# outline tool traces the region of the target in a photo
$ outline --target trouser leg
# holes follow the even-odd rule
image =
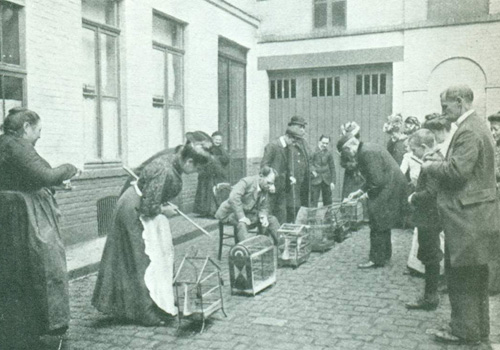
[[[236,227],[235,240],[235,244],[237,244],[242,241],[245,240],[248,235],[248,226],[244,223],[239,221]]]
[[[275,217],[271,215],[272,216],[268,216],[268,220],[269,224],[266,228],[261,228],[263,229],[258,231],[263,231],[264,234],[270,237],[273,241],[274,245],[276,245],[277,246],[279,241],[277,232],[280,226],[279,222],[278,221]]]
[[[430,301],[436,301],[438,298],[438,288],[440,268],[440,264],[430,264],[425,266],[425,283],[424,298]]]
[[[321,185],[322,187],[322,198],[323,206],[327,206],[332,204],[332,193],[331,189],[330,184],[326,184],[324,181]]]
[[[312,185],[311,188],[311,207],[316,208],[318,205],[319,198],[321,190],[321,184],[319,185]]]
[[[391,238],[391,233],[390,229],[380,230],[374,229],[370,229],[370,252],[369,259],[377,265],[383,266],[389,260],[392,253]]]

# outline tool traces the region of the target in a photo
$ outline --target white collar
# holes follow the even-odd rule
[[[287,146],[287,144],[285,140],[285,136],[283,136],[285,135],[281,136],[280,135],[279,140],[283,148],[286,148]]]
[[[474,109],[470,109],[459,117],[455,123],[457,124],[457,126],[461,124],[465,119],[475,112]]]

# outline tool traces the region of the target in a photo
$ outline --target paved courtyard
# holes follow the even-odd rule
[[[440,307],[435,312],[406,311],[404,303],[418,296],[423,289],[423,279],[404,275],[412,236],[406,231],[399,230],[393,231],[393,257],[389,267],[373,270],[357,270],[356,265],[366,259],[368,248],[368,230],[364,227],[342,243],[323,253],[313,253],[308,261],[296,269],[282,268],[278,269],[277,284],[254,297],[230,296],[227,256],[228,250],[226,246],[221,264],[224,281],[224,300],[227,318],[220,312],[215,313],[210,319],[204,332],[200,334],[200,322],[184,319],[179,332],[175,320],[163,327],[150,328],[129,324],[117,323],[94,309],[90,304],[91,297],[96,279],[96,273],[71,281],[70,285],[72,317],[67,343],[72,350],[83,349],[102,349],[113,350],[136,349],[284,349],[288,350],[303,349],[317,350],[324,349],[364,349],[368,350],[409,349],[429,350],[438,349],[468,349],[469,347],[436,344],[426,330],[443,326],[449,319],[450,310],[447,294],[442,294]],[[185,253],[195,251],[216,257],[217,235],[214,231],[212,239],[202,236],[176,246],[176,262],[180,261]],[[496,344],[500,344],[500,295],[490,298],[492,339],[492,349],[500,349]],[[471,349],[489,349],[482,345]]]

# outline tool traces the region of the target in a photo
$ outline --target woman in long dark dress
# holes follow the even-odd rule
[[[228,181],[228,172],[227,167],[229,163],[229,157],[222,145],[223,138],[220,132],[217,131],[212,134],[212,138],[214,146],[212,148],[212,156],[210,160],[200,171],[198,175],[198,183],[195,198],[194,212],[205,217],[213,217],[217,209],[213,188],[216,184],[226,182]]]
[[[150,326],[163,325],[165,314],[176,315],[178,310],[175,305],[172,286],[174,253],[168,218],[176,214],[176,207],[168,203],[180,193],[182,186],[181,175],[196,172],[199,166],[206,164],[210,155],[203,144],[189,142],[173,156],[162,152],[146,161],[138,170],[139,180],[135,186],[128,186],[118,200],[113,229],[108,235],[93,296],[92,303],[98,310],[119,319],[126,319]]]
[[[10,110],[2,127],[4,133],[0,138],[0,233],[0,349],[39,349],[38,338],[44,334],[62,335],[67,330],[70,318],[67,269],[64,246],[61,239],[59,224],[60,212],[54,199],[52,186],[61,185],[63,181],[72,178],[78,171],[73,165],[65,164],[53,169],[37,152],[34,147],[41,134],[41,122],[38,114],[25,108],[18,107]]]
[[[341,166],[345,169],[344,174],[342,189],[342,201],[349,196],[349,194],[358,190],[363,186],[364,180],[357,168],[356,162],[355,158],[351,159],[341,157]],[[356,122],[352,121],[344,124],[341,127],[341,132],[344,137],[347,133],[354,135],[358,140],[360,137],[360,127]]]

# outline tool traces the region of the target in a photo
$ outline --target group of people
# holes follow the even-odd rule
[[[440,262],[444,257],[451,310],[450,326],[435,332],[436,340],[451,343],[479,343],[487,340],[489,335],[488,288],[500,288],[500,272],[498,256],[500,220],[496,181],[500,181],[500,112],[489,117],[489,124],[472,110],[473,94],[468,86],[452,86],[441,94],[442,113],[428,115],[422,127],[417,118],[409,117],[404,122],[400,115],[391,116],[383,129],[392,136],[386,147],[362,140],[359,126],[354,122],[343,124],[337,145],[341,166],[345,168],[342,197],[352,200],[364,198],[367,202],[370,233],[370,249],[368,261],[357,266],[363,269],[381,268],[389,262],[392,254],[391,229],[411,224],[418,228],[418,258],[425,266],[425,290],[422,298],[406,305],[408,309],[434,310],[439,304],[438,289]],[[196,203],[198,213],[236,226],[235,244],[247,238],[249,229],[256,227],[279,245],[277,233],[280,224],[294,221],[300,206],[317,207],[321,195],[323,205],[331,204],[336,181],[335,165],[329,135],[321,135],[316,148],[311,152],[304,137],[307,124],[303,118],[295,116],[290,119],[285,133],[266,145],[258,175],[245,177],[233,186],[228,199],[218,206],[214,203],[213,186],[227,180],[229,158],[222,146],[222,134],[216,133],[210,136],[201,131],[186,133],[186,142],[173,153],[166,151],[158,152],[135,169],[135,176],[128,179],[120,194],[111,231],[108,235],[92,300],[97,309],[118,319],[131,320],[149,326],[162,325],[178,312],[172,287],[174,254],[169,219],[178,213],[178,208],[171,202],[182,190],[182,174],[200,172]],[[2,315],[0,341],[9,342],[11,348],[34,348],[41,334],[63,335],[69,323],[68,284],[65,259],[58,223],[59,215],[52,188],[75,175],[78,169],[68,163],[54,169],[36,152],[34,146],[40,136],[41,124],[38,114],[24,108],[13,108],[5,120],[0,141],[0,192],[0,208],[12,207],[9,194],[21,193],[20,213],[1,218],[3,224],[0,236],[2,271],[0,282],[10,287],[1,289],[0,302],[10,313]],[[16,240],[7,231],[21,222],[26,233]],[[27,321],[23,304],[36,311]],[[439,234],[445,233],[445,250],[441,251]],[[13,253],[28,257],[22,263],[11,257]],[[21,270],[30,273],[19,276]]]

